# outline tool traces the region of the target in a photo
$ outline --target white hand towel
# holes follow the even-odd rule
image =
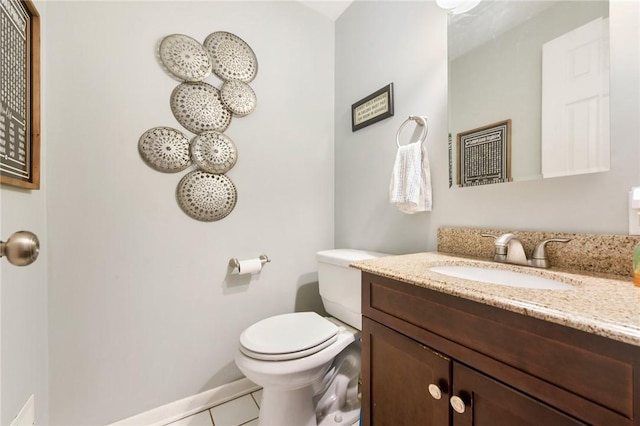
[[[432,197],[430,167],[427,151],[421,142],[415,142],[406,145],[400,146],[397,152],[390,185],[390,202],[396,205],[400,211],[409,214],[425,211],[431,211],[432,207]]]

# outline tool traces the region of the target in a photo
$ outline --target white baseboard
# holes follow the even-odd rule
[[[108,426],[162,426],[228,401],[249,393],[260,389],[260,387],[244,377],[239,380],[168,404],[131,417],[119,421]]]

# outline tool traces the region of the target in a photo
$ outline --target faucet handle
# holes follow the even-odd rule
[[[497,236],[492,234],[482,233],[481,236],[484,237],[492,237],[495,241],[495,245],[494,260],[498,262],[503,262],[506,260],[507,250],[507,245],[501,240],[505,235],[509,235],[513,236],[513,234],[505,234],[501,236]]]
[[[544,268],[550,267],[547,256],[546,249],[546,244],[550,242],[559,242],[566,243],[572,240],[569,238],[549,238],[545,239],[538,243],[532,254],[531,261],[533,266]]]
[[[538,243],[532,255],[532,258],[539,259],[546,259],[546,244],[550,242],[559,242],[566,243],[572,240],[569,238],[549,238],[545,239]]]

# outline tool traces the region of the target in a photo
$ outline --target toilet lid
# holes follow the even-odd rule
[[[304,312],[279,315],[262,320],[247,328],[240,336],[240,342],[242,346],[252,352],[267,354],[280,354],[304,351],[322,344],[336,335],[339,330],[338,326],[328,320],[313,312]]]

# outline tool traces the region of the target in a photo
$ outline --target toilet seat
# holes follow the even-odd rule
[[[312,355],[324,349],[337,341],[337,336],[333,336],[333,337],[317,346],[300,351],[277,354],[268,354],[251,351],[241,345],[240,351],[247,356],[256,360],[269,361],[283,361],[299,359]]]
[[[311,355],[318,352],[334,343],[337,339],[337,335],[340,330],[339,326],[313,312],[303,312],[275,316],[262,320],[247,328],[240,336],[240,351],[247,356],[255,359],[277,361],[297,359]]]

